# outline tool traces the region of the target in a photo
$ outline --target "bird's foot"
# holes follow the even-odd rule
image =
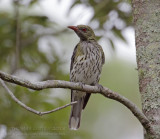
[[[103,91],[103,86],[97,83],[97,84],[94,85],[98,87],[99,90],[100,88],[100,91]]]
[[[81,82],[79,82],[79,84],[83,89],[83,87],[85,84]]]

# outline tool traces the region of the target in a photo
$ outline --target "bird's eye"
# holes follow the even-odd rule
[[[86,28],[82,28],[83,32],[86,32]]]

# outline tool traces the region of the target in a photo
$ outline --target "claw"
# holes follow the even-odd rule
[[[100,91],[103,91],[103,86],[97,83],[95,86],[99,87],[97,88],[100,89]]]
[[[79,81],[79,85],[83,88],[83,85],[86,85],[84,83],[80,82]]]

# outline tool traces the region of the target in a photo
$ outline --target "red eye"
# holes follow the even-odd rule
[[[84,31],[82,32],[86,32],[86,28],[81,29]]]

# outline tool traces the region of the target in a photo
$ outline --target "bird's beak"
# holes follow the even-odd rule
[[[75,26],[69,26],[67,27],[73,30],[76,31],[79,29]]]

